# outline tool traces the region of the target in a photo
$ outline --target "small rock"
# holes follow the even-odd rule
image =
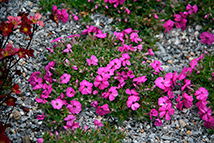
[[[180,118],[179,123],[181,127],[182,128],[186,126],[186,123],[181,119]]]
[[[21,115],[19,111],[15,110],[13,114],[14,119],[16,120],[20,120],[21,119]]]
[[[168,61],[169,64],[173,64],[173,61],[172,60],[168,60]]]
[[[191,135],[191,131],[189,129],[186,133],[187,135]]]
[[[195,30],[200,31],[202,28],[202,26],[198,25],[196,25]]]

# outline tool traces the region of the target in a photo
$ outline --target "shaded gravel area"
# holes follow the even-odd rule
[[[13,143],[30,142],[34,142],[43,135],[45,131],[50,131],[55,132],[54,128],[48,129],[44,123],[45,122],[37,120],[37,115],[41,115],[41,110],[37,110],[38,105],[35,100],[36,95],[30,85],[27,81],[32,73],[44,68],[46,60],[45,53],[47,52],[46,47],[51,47],[50,41],[59,37],[66,37],[72,34],[80,34],[85,28],[79,23],[74,21],[71,14],[68,23],[59,23],[59,29],[54,22],[50,21],[46,24],[45,28],[39,28],[35,35],[31,44],[31,48],[35,50],[33,59],[32,57],[27,60],[21,59],[16,67],[22,71],[22,75],[14,79],[14,82],[19,84],[22,95],[20,96],[14,95],[17,99],[17,104],[14,109],[11,107],[4,106],[0,107],[1,114],[0,115],[0,120],[4,122],[6,121],[7,113],[13,111],[8,122],[12,125],[6,129],[6,133]],[[171,121],[162,121],[165,123],[160,127],[154,126],[152,122],[137,122],[131,118],[127,121],[123,121],[122,125],[117,127],[119,129],[125,129],[128,136],[123,141],[129,143],[135,142],[133,143],[147,142],[154,143],[158,142],[165,143],[198,143],[205,142],[210,143],[214,142],[214,135],[208,134],[208,130],[203,125],[204,121],[199,117],[197,106],[193,106],[189,109],[184,109],[181,111],[175,110],[175,114],[171,116]],[[162,33],[156,36],[161,40],[156,43],[160,51],[155,52],[155,56],[149,59],[150,61],[159,60],[163,65],[163,69],[168,72],[177,70],[178,72],[193,59],[199,56],[205,50],[209,52],[213,52],[213,45],[209,46],[210,45],[201,44],[199,37],[202,31],[202,26],[195,24],[187,27],[183,32],[179,29],[173,29],[168,36],[168,34]],[[20,1],[12,0],[8,2],[10,3],[3,5],[1,3],[0,16],[1,21],[6,19],[6,15],[16,16],[19,10],[30,12],[31,16],[38,8],[38,0],[30,1],[25,0]],[[82,111],[78,119],[81,127],[87,125],[92,128],[94,119],[111,120],[117,120],[115,119],[108,119],[102,118],[96,114],[94,107],[90,107]],[[109,17],[105,17],[98,13],[91,15],[94,25],[100,28],[104,32],[114,33],[114,29],[109,25],[115,21]],[[10,40],[13,43],[15,47],[21,47],[29,43],[22,40],[26,38],[24,34],[20,34],[17,30]],[[28,113],[24,112],[21,106],[31,109]],[[44,14],[42,18],[46,19],[48,14]],[[102,22],[104,26],[100,26],[99,22]],[[173,91],[178,93],[181,91]],[[211,31],[214,35],[214,31]]]

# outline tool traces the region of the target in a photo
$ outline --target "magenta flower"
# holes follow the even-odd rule
[[[211,117],[212,111],[210,107],[208,109],[206,105],[202,104],[201,103],[198,107],[200,111],[198,112],[200,116],[204,121],[208,121],[209,117]]]
[[[43,84],[42,85],[43,79],[41,77],[37,78],[38,77],[34,76],[30,83],[33,88],[33,90],[40,89],[42,88]]]
[[[183,101],[184,105],[186,108],[190,108],[193,104],[193,97],[188,95],[187,93],[183,93],[182,95],[183,97]]]
[[[161,106],[159,109],[160,113],[160,117],[163,117],[165,114],[165,119],[168,120],[172,119],[171,118],[170,115],[173,115],[175,110],[172,108],[171,107],[172,104],[168,104],[165,106]]]
[[[68,83],[71,77],[72,76],[66,73],[65,73],[60,77],[61,83],[61,84],[65,84]]]
[[[143,76],[135,78],[133,80],[133,85],[136,86],[135,82],[134,84],[135,81],[138,85],[142,85],[147,79],[146,76]]]
[[[162,78],[164,77],[158,77],[155,81],[155,85],[164,90],[165,90],[164,81],[166,81]]]
[[[157,126],[161,126],[163,124],[161,120],[158,118],[154,120],[156,121],[155,122],[154,125]]]
[[[181,91],[182,91],[191,84],[191,80],[184,79],[184,81],[185,85],[181,87]]]
[[[104,34],[100,33],[102,34],[96,34],[95,36],[99,38],[106,38],[107,37],[107,33],[102,33]]]
[[[165,33],[167,31],[169,35],[169,31],[172,30],[174,23],[172,20],[169,20],[165,22],[163,26],[164,28],[165,26]]]
[[[168,97],[166,96],[162,97],[161,96],[158,100],[158,105],[161,106],[167,106],[167,104],[171,104],[171,103]]]
[[[118,38],[115,39],[122,41],[123,44],[125,42],[123,38],[124,38],[124,34],[119,32],[114,31],[114,35]]]
[[[57,110],[61,109],[63,105],[63,101],[60,99],[56,99],[51,101],[51,105],[52,105],[54,109],[59,109]]]
[[[64,117],[64,121],[68,121],[66,123],[66,125],[71,126],[73,125],[73,123],[76,119],[76,117],[72,115],[68,115],[65,119]]]
[[[103,126],[102,122],[96,119],[94,121],[95,126],[95,130],[96,130],[98,126],[101,127]]]
[[[213,129],[214,125],[214,120],[212,116],[209,116],[208,121],[205,122],[204,125],[206,128]]]
[[[69,97],[73,97],[75,95],[75,91],[72,87],[68,87],[66,90],[66,95]]]
[[[141,43],[142,39],[138,38],[139,37],[137,33],[131,33],[130,36],[131,41],[137,43],[138,43],[139,40]]]
[[[95,79],[94,86],[100,88],[98,89],[102,90],[108,87],[109,85],[108,79],[106,75],[100,76],[101,75],[97,75]]]
[[[179,108],[177,109],[182,110],[183,106],[183,101],[181,101],[181,98],[179,94],[178,93],[178,98],[175,100],[179,103],[176,104],[176,108]]]
[[[80,20],[78,19],[80,18],[76,15],[72,13],[73,19],[76,21]]]
[[[136,109],[140,107],[140,104],[139,103],[135,103],[137,100],[138,102],[140,98],[138,97],[140,96],[129,96],[127,101],[127,105],[130,109],[130,106],[132,110],[138,110]]]
[[[103,106],[98,106],[96,110],[96,113],[101,116],[102,116],[109,113],[109,109],[108,104],[104,104]]]
[[[195,94],[193,95],[195,95],[197,100],[205,101],[208,97],[209,93],[208,92],[204,87],[201,87],[197,90],[196,90]]]
[[[202,43],[211,45],[214,41],[214,37],[212,33],[207,32],[203,32],[200,36],[201,42]]]
[[[42,113],[42,115],[37,115],[37,119],[40,120],[42,120],[47,116]]]
[[[70,103],[72,104],[68,104],[67,107],[72,114],[77,114],[82,110],[81,107],[81,103],[80,102],[75,100],[71,100]]]
[[[72,53],[73,52],[71,48],[72,48],[70,44],[67,44],[66,46],[67,48],[62,51],[65,53],[71,52]]]
[[[158,115],[158,111],[155,109],[151,109],[150,114],[150,120],[152,120],[152,116],[153,116],[157,117]]]
[[[62,37],[61,37],[59,37],[51,41],[51,43],[55,42],[59,42],[61,38],[62,40]]]
[[[63,23],[66,23],[68,21],[69,17],[69,16],[66,9],[62,9],[61,12],[58,8],[57,13],[59,22],[61,19]]]
[[[131,12],[128,8],[127,8],[125,8],[124,14],[126,12],[129,16]]]
[[[87,81],[88,80],[84,80],[81,82],[80,83],[79,91],[84,95],[91,94],[92,92],[92,90],[93,84]]]
[[[93,101],[91,104],[91,106],[96,107],[98,106],[98,101]]]
[[[131,90],[127,88],[125,92],[129,95],[132,96],[138,96],[140,94],[133,89],[131,89]]]
[[[110,101],[113,101],[114,100],[117,95],[118,97],[118,93],[116,89],[118,88],[116,87],[110,87],[110,88],[106,94],[106,96],[108,96]]]
[[[75,129],[79,128],[79,126],[80,128],[79,123],[72,122],[74,123],[70,126],[70,125],[63,126],[63,127],[65,130],[70,129],[74,130]]]
[[[49,102],[43,98],[44,99],[38,98],[36,97],[35,99],[37,103],[41,103],[46,104],[44,103]]]
[[[169,99],[173,99],[175,96],[173,92],[169,90],[168,90],[167,94],[169,98]],[[173,97],[173,95],[174,95],[174,96]]]
[[[123,46],[118,48],[118,50],[121,52],[125,52],[123,51],[129,52],[129,51],[131,48],[131,46],[124,44],[123,45]]]
[[[53,69],[54,65],[55,65],[55,61],[51,61],[47,64],[49,65],[46,65],[45,70],[48,71],[51,69]]]
[[[132,70],[131,70],[127,72],[127,76],[132,79],[133,78],[136,76],[134,75]]]
[[[112,62],[111,60],[107,66],[108,67],[114,70],[116,70],[120,68],[121,66],[121,61],[117,58],[115,59],[112,60]]]
[[[174,18],[175,22],[176,28],[181,28],[183,32],[186,28],[186,26],[187,20],[184,18],[179,14],[176,14],[174,15],[175,19]]]
[[[91,58],[92,59],[88,59],[87,57],[87,62],[89,66],[92,65],[98,65],[98,58],[97,60],[96,56],[92,55]]]
[[[149,64],[153,67],[153,68],[155,71],[159,73],[160,71],[159,70],[163,71],[163,70],[160,66],[162,65],[160,61],[156,60],[155,59],[154,63]]]
[[[196,14],[198,10],[198,9],[197,5],[191,6],[189,3],[186,7],[186,10],[188,10],[188,12],[190,15],[194,13],[193,12]]]
[[[38,138],[37,141],[37,143],[43,143],[44,141],[44,139],[42,138]]]
[[[130,56],[129,57],[128,53],[124,53],[120,59],[120,61],[121,61],[123,66],[125,67],[126,65],[130,66],[131,64],[130,60],[129,62]]]

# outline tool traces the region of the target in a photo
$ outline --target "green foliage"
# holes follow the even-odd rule
[[[56,134],[51,134],[47,132],[44,135],[44,143],[48,142],[49,143],[71,143],[69,142],[78,143],[104,143],[102,142],[109,143],[118,143],[122,142],[125,137],[126,136],[124,131],[121,131],[117,129],[113,126],[111,126],[108,122],[104,122],[104,125],[102,129],[101,130],[99,129],[95,130],[94,128],[90,129],[86,129],[88,130],[86,131],[83,129],[78,128],[73,131],[71,129],[66,131],[64,131],[58,134],[58,136],[54,135]]]

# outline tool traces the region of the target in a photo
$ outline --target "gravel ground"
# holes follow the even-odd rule
[[[46,61],[45,52],[47,52],[46,47],[50,47],[50,41],[58,37],[66,37],[72,34],[79,34],[82,32],[83,28],[81,24],[74,21],[71,16],[69,20],[66,24],[59,23],[59,28],[56,28],[55,22],[49,21],[44,29],[40,28],[34,37],[34,39],[31,44],[31,47],[35,50],[34,57],[27,60],[21,59],[16,67],[22,71],[22,76],[15,78],[14,82],[19,84],[22,93],[22,97],[13,96],[17,98],[17,104],[14,109],[11,107],[4,106],[0,107],[1,112],[0,117],[1,121],[5,122],[8,111],[12,112],[9,120],[11,127],[6,128],[6,134],[8,135],[12,142],[17,143],[36,142],[37,138],[41,137],[46,130],[54,131],[54,129],[48,129],[42,121],[37,120],[37,115],[41,115],[41,110],[35,109],[38,105],[35,101],[36,94],[34,94],[31,86],[27,81],[32,73],[45,67],[44,62]],[[171,142],[174,143],[196,143],[205,142],[210,143],[214,142],[214,135],[208,134],[208,130],[203,125],[204,121],[202,120],[197,112],[196,106],[193,106],[189,109],[184,109],[181,111],[175,110],[175,114],[171,116],[171,121],[164,122],[164,124],[160,127],[154,126],[152,122],[137,122],[131,118],[118,127],[120,129],[125,128],[128,135],[124,140],[124,142],[133,143],[145,142],[156,143],[156,142],[167,143]],[[202,31],[202,26],[195,24],[187,27],[187,29],[183,32],[179,29],[173,29],[169,35],[164,33],[157,35],[160,40],[161,41],[156,43],[160,51],[156,52],[152,60],[158,59],[163,65],[163,69],[168,72],[178,70],[176,71],[181,71],[182,67],[187,64],[193,59],[197,57],[206,50],[206,51],[213,52],[213,45],[209,46],[210,45],[201,44],[199,37]],[[1,21],[6,19],[6,15],[16,16],[19,10],[30,12],[31,16],[38,7],[38,0],[30,1],[25,0],[20,1],[12,0],[9,3],[0,8],[0,19]],[[114,22],[111,18],[102,16],[102,14],[94,14],[90,16],[94,22],[94,26],[96,25],[104,32],[108,32],[113,33],[114,29],[109,25]],[[99,117],[95,113],[95,108],[91,107],[81,112],[79,119],[80,126],[90,125],[88,126],[93,127],[93,120]],[[22,40],[26,38],[22,33],[21,35],[17,30],[14,35],[10,39],[17,48],[25,45],[28,43]],[[21,106],[24,106],[30,109],[30,112],[26,113],[22,110]],[[101,21],[104,25],[104,27],[98,26]],[[47,14],[41,18],[46,18]],[[84,116],[85,121],[82,120]],[[50,32],[53,34],[50,36]],[[179,93],[181,91],[175,91]]]

